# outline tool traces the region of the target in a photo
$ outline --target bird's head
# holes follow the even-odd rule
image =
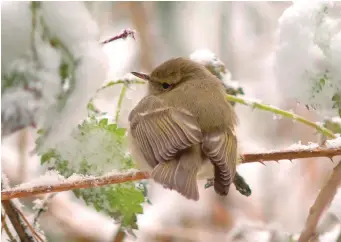
[[[149,92],[152,94],[157,94],[169,91],[184,82],[190,79],[203,74],[207,74],[206,68],[200,64],[189,59],[181,57],[179,57],[167,61],[158,66],[152,71],[150,75],[136,72],[132,72],[132,74],[146,81],[148,81],[149,85]]]

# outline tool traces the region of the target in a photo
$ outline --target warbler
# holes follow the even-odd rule
[[[151,178],[156,182],[171,190],[175,190],[187,198],[197,201],[199,197],[197,179],[214,178],[214,188],[216,193],[223,196],[227,196],[231,184],[236,176],[237,140],[235,129],[238,121],[236,113],[225,97],[225,90],[220,80],[216,77],[202,65],[187,58],[179,57],[167,61],[158,66],[149,74],[134,72],[132,74],[146,81],[148,85],[148,93],[129,114],[129,122],[128,137],[130,150],[134,161],[140,169],[151,171]]]

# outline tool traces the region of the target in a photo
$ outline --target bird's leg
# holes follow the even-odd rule
[[[233,182],[236,188],[242,195],[246,196],[250,196],[251,194],[251,190],[249,186],[246,182],[242,176],[237,173],[236,174],[234,180],[234,182]],[[205,184],[205,188],[210,188],[208,187],[214,186],[214,176],[213,178],[209,178],[207,179],[207,183]]]

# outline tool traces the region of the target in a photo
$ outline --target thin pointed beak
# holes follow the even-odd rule
[[[137,77],[146,81],[149,81],[150,79],[149,75],[142,73],[134,72],[130,72]]]

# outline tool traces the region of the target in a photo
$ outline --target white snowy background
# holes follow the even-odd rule
[[[337,110],[332,108],[331,96],[341,89],[341,5],[337,3],[305,0],[293,3],[289,2],[86,2],[65,2],[43,3],[43,9],[47,24],[65,43],[75,57],[84,59],[76,71],[76,87],[71,101],[60,114],[54,113],[52,97],[58,92],[59,75],[55,73],[61,55],[41,43],[38,52],[44,66],[38,73],[37,77],[45,80],[43,102],[26,102],[34,97],[24,97],[19,90],[12,90],[11,98],[22,98],[30,110],[38,107],[40,114],[36,121],[45,127],[54,127],[44,143],[47,147],[68,136],[72,128],[86,116],[86,109],[81,109],[103,83],[120,78],[132,71],[148,72],[156,65],[172,57],[187,56],[199,49],[208,49],[217,55],[230,71],[232,79],[238,81],[248,96],[287,110],[291,110],[313,121],[321,122],[325,115],[337,116]],[[178,241],[229,241],[234,235],[243,234],[233,241],[289,241],[289,235],[301,233],[310,207],[322,185],[326,180],[335,164],[326,158],[312,158],[301,160],[273,162],[240,165],[238,169],[252,188],[252,196],[243,198],[233,187],[228,198],[223,200],[217,197],[212,190],[205,190],[202,185],[200,201],[195,203],[153,184],[149,192],[153,205],[144,204],[144,214],[138,217],[139,228],[137,241],[165,241],[172,236]],[[47,212],[42,215],[40,225],[51,241],[111,241],[118,227],[112,219],[83,204],[70,192],[62,192],[51,199]],[[241,105],[235,105],[240,121],[237,131],[242,151],[246,153],[287,147],[296,142],[306,143],[320,141],[314,130],[299,123]],[[2,139],[1,149],[1,169],[7,176],[11,186],[36,179],[44,173],[40,165],[40,158],[30,152],[35,148],[36,129],[27,128]],[[1,29],[2,73],[15,65],[15,61],[30,48],[31,21],[29,3],[21,2],[7,2],[1,4]],[[340,233],[341,207],[341,189],[318,227],[322,241],[333,241]],[[128,127],[127,117],[130,111],[144,95],[146,90],[144,85],[132,85],[127,89],[118,123],[122,127]],[[117,85],[100,92],[94,102],[97,107],[113,116],[121,89]],[[121,32],[125,28],[136,30],[136,39],[118,40],[102,46],[97,43]],[[311,96],[314,85],[327,71],[329,84],[316,97]],[[23,204],[32,206],[32,199],[22,199]],[[2,107],[8,101],[2,95]],[[316,108],[308,110],[304,105],[309,105]],[[134,241],[129,237],[125,241]],[[27,213],[29,218],[34,215]]]

